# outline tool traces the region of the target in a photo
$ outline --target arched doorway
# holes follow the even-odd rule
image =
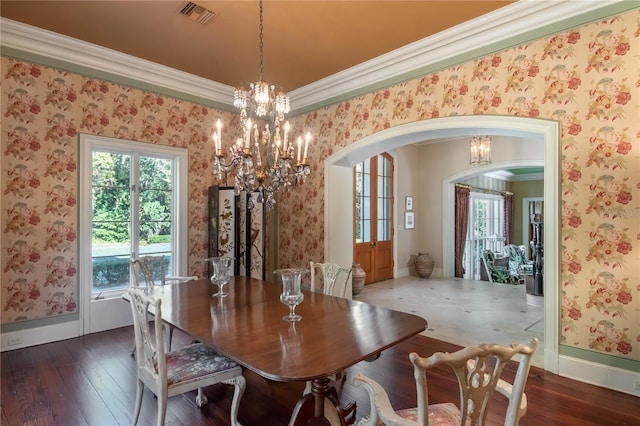
[[[352,167],[365,159],[384,151],[389,151],[402,146],[443,138],[465,137],[485,134],[528,138],[544,141],[544,192],[545,204],[544,218],[550,218],[544,229],[545,251],[545,289],[544,369],[558,373],[559,319],[559,290],[556,284],[560,282],[560,176],[559,123],[547,120],[507,116],[452,116],[409,123],[394,127],[363,138],[339,151],[325,161],[325,259],[349,264],[353,259],[351,240],[353,233],[353,223],[343,218],[352,217],[353,195],[351,189],[353,185]],[[442,229],[442,269],[445,276],[453,276],[453,238],[448,238],[446,226]],[[449,217],[453,204],[452,182],[459,176],[453,176],[442,183],[442,217]],[[504,167],[500,163],[484,167]]]

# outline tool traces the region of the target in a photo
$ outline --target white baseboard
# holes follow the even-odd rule
[[[5,333],[2,333],[0,339],[0,351],[5,351],[33,346],[77,337],[80,335],[79,330],[79,323],[77,320],[58,324],[45,326],[28,329]]]
[[[618,391],[636,396],[640,396],[640,389],[635,387],[640,385],[640,373],[634,373],[631,371],[608,366],[601,364],[564,355],[560,355],[559,360],[559,375],[565,377],[590,384]]]
[[[397,274],[395,278],[399,278],[401,277],[408,276],[409,274],[409,268],[407,267],[403,267],[405,268],[401,268],[397,269],[396,274]]]

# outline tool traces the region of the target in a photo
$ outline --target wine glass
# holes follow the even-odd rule
[[[233,258],[229,257],[212,257],[205,260],[212,262],[212,274],[210,278],[211,282],[218,287],[218,292],[213,294],[214,297],[218,297],[220,298],[228,296],[228,294],[225,290],[224,286],[228,283],[231,277],[231,265]]]
[[[301,280],[302,274],[306,271],[303,269],[281,269],[274,271],[274,273],[281,276],[283,287],[280,297],[280,301],[284,304],[289,306],[290,311],[288,315],[284,316],[282,319],[286,321],[299,321],[303,318],[299,315],[295,314],[295,307],[304,300],[304,295],[301,290]]]

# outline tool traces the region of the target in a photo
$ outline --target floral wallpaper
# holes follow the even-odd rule
[[[2,277],[2,324],[69,313],[77,310],[78,285],[77,264],[77,203],[78,133],[85,133],[187,148],[189,152],[189,275],[206,275],[208,205],[207,188],[215,183],[210,169],[213,152],[210,136],[214,121],[219,118],[231,122],[231,114],[194,104],[34,64],[2,57],[2,82],[2,248],[1,253]]]
[[[323,161],[341,148],[375,132],[407,122],[445,116],[478,114],[511,115],[557,120],[561,123],[562,191],[561,328],[560,343],[626,358],[640,360],[640,100],[640,11],[631,12],[494,54],[315,111],[305,116],[306,126],[317,129],[311,162],[314,166],[304,191],[293,191],[280,198],[280,266],[285,267],[302,265],[308,258],[323,258]]]
[[[279,268],[305,264],[309,258],[322,259],[324,234],[323,162],[328,156],[372,133],[407,122],[453,115],[490,114],[535,117],[561,122],[562,186],[561,337],[562,344],[640,361],[640,275],[637,268],[640,255],[640,141],[640,66],[640,11],[636,10],[507,50],[293,118],[293,126],[312,130],[316,138],[309,152],[312,170],[303,190],[283,194],[279,201]],[[1,206],[2,248],[0,252],[2,324],[77,311],[78,282],[77,269],[77,137],[80,132],[187,148],[189,152],[189,275],[205,275],[207,248],[207,188],[214,183],[210,168],[214,152],[209,137],[216,118],[235,124],[224,129],[227,144],[237,131],[237,116],[199,105],[2,56],[2,143]]]

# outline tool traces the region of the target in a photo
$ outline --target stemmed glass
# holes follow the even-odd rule
[[[303,269],[282,269],[274,271],[274,274],[280,275],[282,280],[283,288],[282,292],[280,296],[280,300],[283,304],[288,305],[290,310],[289,314],[281,318],[286,321],[299,321],[303,318],[295,312],[296,306],[304,301],[304,295],[301,290],[301,280],[302,274],[307,271]]]
[[[212,262],[212,274],[210,278],[211,282],[218,287],[218,292],[212,295],[220,298],[228,296],[228,294],[225,290],[224,286],[228,283],[231,277],[231,266],[233,258],[229,257],[212,257],[205,260]]]

